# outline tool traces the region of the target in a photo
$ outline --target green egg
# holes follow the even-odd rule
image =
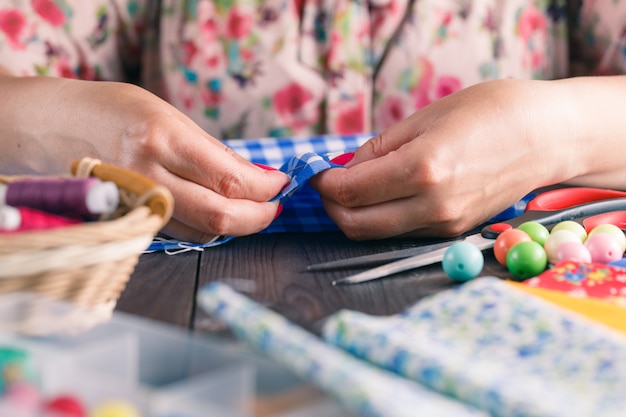
[[[546,227],[539,223],[535,221],[529,221],[523,223],[516,228],[522,230],[528,234],[532,240],[538,243],[543,246],[550,233]]]
[[[506,262],[508,271],[518,280],[524,280],[541,274],[547,268],[547,256],[543,247],[537,241],[528,241],[524,242],[519,242],[509,249]]]

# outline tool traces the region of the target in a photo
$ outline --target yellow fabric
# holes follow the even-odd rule
[[[626,308],[614,304],[608,303],[596,298],[578,298],[570,296],[562,292],[533,287],[516,282],[510,281],[506,282],[521,290],[542,298],[559,306],[576,312],[588,318],[604,324],[614,329],[626,334]]]

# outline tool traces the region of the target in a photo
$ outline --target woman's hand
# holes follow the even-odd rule
[[[222,143],[202,130],[191,120],[161,99],[141,88],[123,83],[79,81],[47,77],[20,78],[0,73],[0,140],[5,150],[0,154],[0,163],[4,173],[32,173],[47,174],[68,173],[72,161],[88,156],[141,173],[171,191],[175,199],[174,216],[163,232],[175,238],[197,242],[207,242],[217,235],[245,235],[257,232],[268,226],[277,214],[277,203],[268,203],[288,181],[287,175],[276,171],[267,171],[251,164]]]
[[[351,239],[383,238],[402,235],[421,236],[451,236],[461,234],[484,222],[517,201],[527,193],[539,187],[566,181],[578,185],[626,188],[626,177],[622,154],[624,143],[625,77],[554,81],[528,81],[500,80],[479,84],[437,101],[367,142],[358,150],[346,169],[334,169],[324,172],[311,182],[320,193],[329,215]]]

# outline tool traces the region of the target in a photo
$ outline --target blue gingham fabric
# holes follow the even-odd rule
[[[271,225],[259,233],[294,232],[312,232],[337,231],[338,227],[327,215],[318,194],[308,183],[309,178],[326,169],[341,166],[330,162],[335,157],[355,150],[374,135],[369,134],[344,136],[334,135],[324,135],[313,137],[297,137],[269,138],[223,141],[230,147],[249,161],[279,169],[289,175],[292,181],[272,200],[279,200],[283,207],[281,214],[275,219]],[[227,236],[221,236],[209,242],[199,244],[160,238],[154,240],[146,252],[165,250],[174,253],[179,251],[196,250],[223,244],[234,238]],[[491,220],[498,221],[509,219],[522,213],[532,195],[529,195]]]
[[[343,167],[331,161],[337,154],[330,154],[305,153],[293,157],[279,169],[290,176],[291,182],[272,200],[278,200],[283,206],[283,210],[271,225],[260,233],[298,231],[322,231],[337,230],[338,228],[327,215],[321,203],[319,196],[308,183],[309,179],[318,173],[330,168]]]
[[[254,163],[258,163],[274,167],[279,168],[288,162],[292,157],[308,153],[314,153],[322,155],[331,154],[338,154],[355,150],[374,135],[354,135],[348,136],[328,135],[324,135],[312,137],[293,137],[271,138],[236,140],[226,140],[223,142],[244,157]]]
[[[279,200],[283,207],[281,214],[275,219],[271,225],[259,233],[294,232],[312,232],[335,231],[339,229],[325,212],[318,194],[308,183],[308,178],[328,168],[342,166],[329,162],[335,157],[344,153],[354,151],[373,135],[351,135],[347,136],[331,135],[322,135],[317,137],[269,138],[223,141],[230,147],[249,161],[279,169],[289,175],[292,181],[272,200]],[[173,253],[183,250],[197,250],[223,244],[234,237],[222,236],[210,242],[199,244],[159,238],[155,239],[146,252],[166,250]]]

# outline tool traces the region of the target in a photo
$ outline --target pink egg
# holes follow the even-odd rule
[[[33,385],[21,382],[10,385],[5,392],[3,398],[12,405],[18,406],[22,408],[27,408],[31,409],[40,407],[41,403],[41,397],[37,388]]]
[[[562,243],[570,241],[582,243],[582,240],[573,231],[566,229],[562,229],[560,230],[554,231],[549,235],[544,244],[544,248],[548,257],[549,263],[556,263],[557,259],[556,253],[558,248]]]
[[[586,246],[580,241],[576,240],[577,241],[565,241],[560,244],[557,248],[554,254],[554,260],[550,262],[555,263],[561,261],[568,261],[588,263],[592,261],[592,257],[590,252]]]
[[[599,263],[609,263],[621,259],[623,254],[620,242],[611,235],[607,233],[596,233],[589,236],[585,242],[585,245],[590,252],[592,261]]]

